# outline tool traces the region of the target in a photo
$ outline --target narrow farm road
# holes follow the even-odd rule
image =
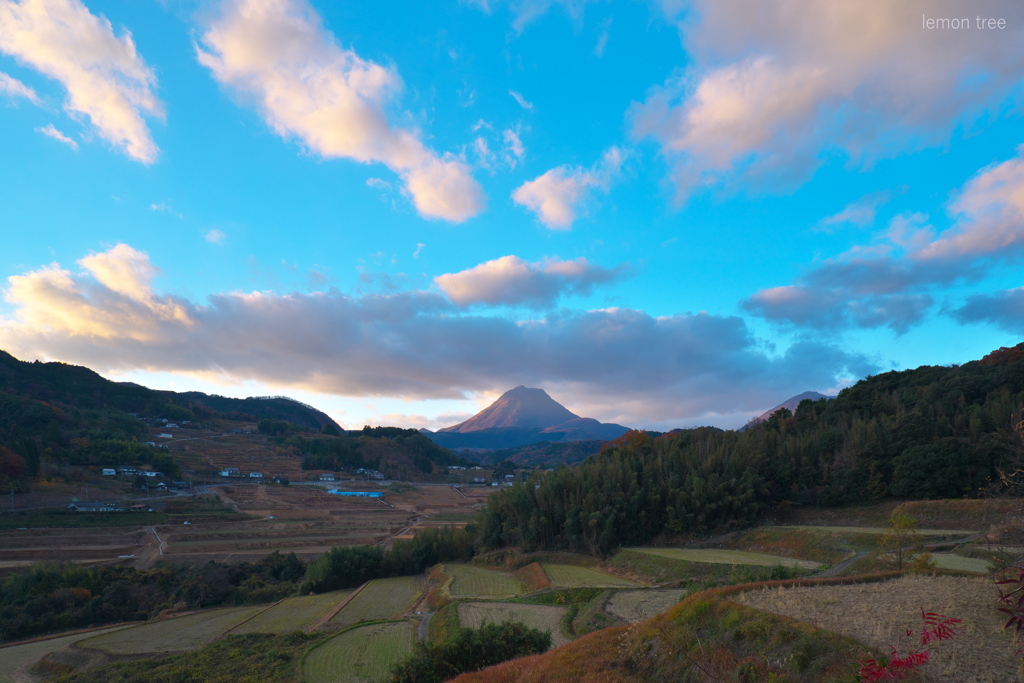
[[[418,626],[417,631],[419,640],[425,644],[427,643],[429,635],[429,623],[435,612],[425,612]]]
[[[835,576],[858,560],[868,554],[867,552],[858,552],[855,556],[851,557],[828,569],[816,574],[814,578],[823,578]]]

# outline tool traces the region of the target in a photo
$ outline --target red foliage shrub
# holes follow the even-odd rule
[[[858,673],[860,680],[869,683],[892,680],[902,680],[911,672],[929,661],[930,651],[924,648],[937,641],[949,640],[958,635],[954,625],[961,623],[961,619],[948,617],[934,612],[925,613],[922,607],[923,625],[917,647],[905,653],[900,652],[903,635],[891,649],[891,656],[880,661],[874,659],[861,662],[861,667]],[[909,628],[904,635],[909,638],[915,633]]]

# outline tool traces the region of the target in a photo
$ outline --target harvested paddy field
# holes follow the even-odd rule
[[[888,527],[860,526],[802,526],[765,527],[765,529],[776,530],[784,530],[803,529],[811,531],[845,534],[865,534],[882,535],[889,531]],[[922,536],[946,536],[956,538],[964,537],[972,532],[961,529],[918,529],[917,533]]]
[[[607,612],[624,620],[629,623],[637,623],[645,620],[668,609],[680,601],[687,592],[679,589],[663,590],[649,589],[647,590],[628,590],[616,592],[609,600],[605,608]]]
[[[118,626],[112,628],[81,633],[31,642],[18,645],[13,645],[0,648],[0,683],[22,683],[27,680],[31,680],[28,671],[37,661],[43,657],[82,640],[128,628],[127,626]]]
[[[115,655],[132,655],[186,651],[202,646],[241,624],[245,620],[258,614],[267,607],[263,605],[210,610],[164,620],[155,621],[82,640],[77,647],[100,650]]]
[[[996,591],[990,579],[968,577],[910,575],[886,582],[840,586],[772,588],[745,593],[732,599],[762,610],[791,617],[815,626],[852,637],[885,653],[907,629],[921,630],[921,609],[962,619],[957,638],[936,644],[932,649],[931,661],[922,669],[932,680],[953,681],[960,683],[1003,683],[1016,680],[1018,660],[1009,633],[1003,631],[1003,617],[995,609]]]
[[[308,653],[302,664],[303,677],[306,683],[376,683],[385,679],[391,667],[411,654],[414,641],[414,625],[410,622],[402,621],[367,625],[348,630],[328,640]]]
[[[819,563],[810,561],[746,551],[679,548],[632,548],[631,550],[651,555],[690,562],[703,563],[737,565],[774,566],[779,565],[803,569],[812,570],[819,568]]]
[[[333,618],[331,623],[343,626],[363,621],[369,621],[398,618],[412,607],[423,592],[423,577],[412,576],[373,580],[360,590],[340,612]]]
[[[321,619],[328,615],[338,604],[353,592],[349,590],[344,590],[315,595],[288,598],[243,623],[230,631],[230,635],[249,633],[287,634],[297,630],[308,631]]]
[[[527,593],[528,591],[525,585],[509,572],[484,568],[471,565],[453,564],[444,565],[444,571],[454,579],[449,589],[452,596],[459,597],[510,597]]]
[[[571,641],[561,630],[561,620],[567,608],[562,607],[512,603],[488,602],[459,603],[458,610],[459,621],[463,627],[479,628],[484,622],[499,624],[505,621],[519,621],[529,627],[551,632],[552,640],[552,647],[557,647]]]
[[[541,566],[553,586],[557,588],[576,587],[631,587],[639,585],[636,582],[589,568],[570,565],[543,563]]]

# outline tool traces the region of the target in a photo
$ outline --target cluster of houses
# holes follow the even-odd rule
[[[72,503],[67,506],[69,510],[77,512],[123,512],[127,511],[134,512],[152,512],[153,509],[142,504],[135,504],[127,506],[112,502],[106,503],[90,503]]]
[[[480,485],[488,485],[496,487],[499,486],[513,486],[515,479],[515,474],[506,474],[502,481],[494,480],[490,481],[489,483],[487,477],[477,476],[472,479],[472,483]]]
[[[263,473],[258,471],[250,471],[247,475],[243,475],[239,469],[235,467],[225,467],[220,471],[220,476],[231,478],[239,478],[246,476],[251,479],[263,480],[264,476]]]

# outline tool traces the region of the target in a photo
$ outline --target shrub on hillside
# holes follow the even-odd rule
[[[439,683],[450,679],[462,673],[474,671],[512,659],[545,652],[551,645],[551,633],[529,628],[520,622],[504,622],[500,624],[485,624],[478,629],[463,628],[453,637],[438,645],[426,645],[418,643],[413,656],[393,669],[389,683]]]

